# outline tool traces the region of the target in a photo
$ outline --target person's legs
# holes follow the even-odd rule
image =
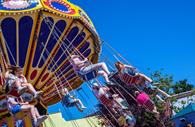
[[[37,121],[35,124],[37,126],[39,126],[46,118],[47,120],[47,116],[45,115],[40,116],[40,115],[36,107],[32,106],[32,109],[35,111],[33,111],[35,114]]]
[[[28,88],[33,94],[35,99],[36,98],[37,98],[41,96],[42,92],[40,91],[37,92],[33,86],[31,85],[33,84],[27,83],[22,83],[21,85]]]
[[[110,72],[107,67],[105,63],[103,62],[96,64],[103,69],[101,70],[103,70],[108,74],[110,74]]]
[[[75,107],[81,112],[84,110],[81,108],[82,103],[79,103],[79,100],[75,99],[73,103],[74,103]]]
[[[75,99],[74,101],[76,105],[78,105],[80,108],[85,109],[86,108],[83,104],[80,99]]]
[[[26,111],[30,112],[30,114],[32,117],[35,123],[37,122],[37,119],[36,114],[34,110],[34,106],[30,105],[22,105],[21,107],[21,111]]]
[[[82,107],[81,109],[79,105],[75,103],[75,107],[81,112],[83,112],[83,110]]]
[[[107,74],[103,71],[99,70],[101,71],[98,71],[98,75],[99,75],[103,76],[105,80],[107,83],[110,82],[110,81]]]
[[[40,115],[36,107],[34,107],[34,111],[37,118],[41,117],[40,116]]]
[[[29,83],[23,83],[20,85],[25,86],[34,94],[36,93],[36,91],[33,86]]]
[[[86,67],[81,71],[88,72],[92,70],[97,70],[102,69],[107,75],[110,74],[110,73],[105,63],[104,62],[100,62],[102,63],[93,64]]]
[[[153,112],[158,115],[159,115],[159,111],[158,113],[156,106],[154,106]]]

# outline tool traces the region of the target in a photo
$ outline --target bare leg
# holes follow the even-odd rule
[[[155,105],[153,111],[155,114],[159,114],[159,111],[158,113],[157,109]]]
[[[42,91],[36,91],[34,87],[33,88],[32,84],[28,83],[22,83],[22,86],[27,87],[31,92],[34,96],[34,98],[38,98],[42,95]]]
[[[78,104],[75,104],[75,106],[81,113],[83,110],[83,108],[82,110]]]
[[[105,63],[103,62],[97,64],[99,64],[99,65],[102,69],[103,70],[108,74],[110,74],[110,73]]]
[[[103,71],[98,71],[98,75],[100,75],[104,77],[104,78],[107,83],[110,82],[110,81],[107,74]]]
[[[157,120],[158,119],[159,121],[160,116],[158,111],[157,110],[156,105],[153,110],[153,112]]]
[[[80,107],[82,108],[86,108],[83,104],[80,99],[75,99],[76,104]]]
[[[34,110],[34,106],[30,105],[22,105],[21,108],[22,111],[28,111],[29,112],[30,110],[30,113],[34,121],[37,122],[37,118]]]
[[[81,104],[75,103],[75,106],[81,113],[83,110],[80,105]],[[77,102],[77,101],[76,100],[76,102]]]
[[[40,115],[36,107],[34,107],[35,114],[38,119],[40,116]]]
[[[20,85],[25,86],[34,94],[36,93],[36,91],[33,86],[29,83],[23,83]]]
[[[100,62],[102,63],[99,63],[87,66],[88,67],[84,70],[86,71],[93,70],[100,70],[100,69],[106,73],[107,75],[110,74],[110,73],[105,63],[104,62]]]

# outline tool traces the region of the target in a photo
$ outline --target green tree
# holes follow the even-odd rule
[[[194,86],[193,85],[188,83],[187,80],[188,79],[185,79],[177,82],[172,86],[171,87],[173,90],[175,94],[176,94],[188,91],[192,90]]]

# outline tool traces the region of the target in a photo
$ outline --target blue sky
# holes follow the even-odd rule
[[[142,72],[148,74],[147,68],[149,67],[153,70],[165,69],[164,73],[171,74],[174,76],[175,81],[183,79],[188,79],[189,83],[195,84],[195,0],[126,0],[80,0],[70,0],[74,3],[84,9],[89,16],[93,22],[99,34],[101,39],[107,42],[128,60],[131,64],[135,66]],[[79,114],[73,107],[69,110],[73,114],[78,114],[76,115],[72,116],[76,118],[85,115],[89,112],[93,110],[93,108],[88,108],[88,110],[82,114]],[[49,108],[49,112],[53,112],[59,109],[60,104],[58,104]],[[83,85],[85,92],[89,94],[91,99],[94,100],[93,95],[89,91],[85,84]],[[88,107],[92,107],[84,100],[78,95],[79,99],[80,97]],[[82,93],[81,91],[82,98],[88,98]],[[67,119],[64,111],[63,110],[64,115],[63,116]],[[93,104],[97,103],[97,101],[93,101]],[[103,48],[103,52],[107,52]]]

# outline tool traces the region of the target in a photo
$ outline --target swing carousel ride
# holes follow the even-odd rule
[[[1,71],[5,73],[5,63],[23,68],[23,73],[29,82],[33,85],[35,89],[43,91],[42,97],[39,101],[35,100],[30,100],[31,104],[41,106],[42,110],[46,110],[48,106],[56,103],[60,101],[57,89],[63,86],[68,86],[74,89],[81,85],[83,81],[78,78],[68,60],[71,53],[78,52],[88,59],[93,63],[97,63],[100,51],[100,43],[98,35],[93,24],[84,11],[79,7],[65,0],[43,0],[39,1],[35,0],[2,0],[0,7],[0,36],[1,58]],[[9,112],[7,111],[4,89],[4,85],[1,81],[0,88],[0,105],[1,103],[0,112],[1,120],[8,124],[9,127],[14,126],[14,117],[6,117]],[[24,95],[26,99],[31,99],[30,94],[26,93]],[[1,127],[2,122],[0,124]]]
[[[11,114],[7,107],[6,90],[5,82],[2,75],[6,72],[7,65],[21,67],[24,75],[29,83],[31,83],[36,90],[43,92],[40,99],[34,99],[31,93],[27,91],[20,96],[17,91],[12,90],[8,92],[15,96],[22,97],[22,100],[36,106],[40,114],[47,114],[47,107],[61,101],[62,97],[62,89],[66,86],[69,90],[73,90],[79,87],[84,82],[96,78],[87,73],[85,79],[81,78],[75,71],[71,62],[69,59],[71,55],[75,54],[88,59],[90,64],[94,64],[98,62],[101,50],[100,40],[93,24],[84,11],[79,7],[65,0],[1,0],[0,9],[0,67],[1,71],[0,82],[0,126],[5,125],[9,127],[14,127],[18,119],[22,119],[26,127],[32,127],[33,125],[30,117],[22,112],[16,115]],[[105,107],[107,113],[102,115],[109,124],[111,126],[124,126],[119,122],[124,121],[122,117],[127,114],[130,109],[134,115],[138,111],[134,91],[141,91],[136,87],[126,89],[124,84],[129,83],[131,84],[133,80],[138,80],[128,74],[121,80],[117,72],[108,77],[115,85],[110,87],[110,92],[117,101],[124,102],[128,105],[122,106],[125,111],[122,110],[118,111],[113,111],[111,107],[103,104],[111,101],[107,98],[103,98],[99,99]],[[171,114],[170,103],[165,102],[165,114],[169,114],[165,117],[170,118]],[[149,103],[149,108],[153,110],[155,106],[153,103]],[[183,97],[188,95],[191,93],[185,93],[176,97]],[[114,118],[115,123],[111,121]],[[99,79],[95,79],[97,83]],[[108,47],[113,48],[107,44]],[[123,59],[121,55],[119,56]]]

